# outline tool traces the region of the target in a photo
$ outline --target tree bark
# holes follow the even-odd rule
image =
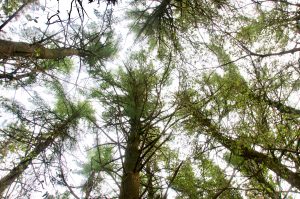
[[[4,40],[0,40],[0,59],[6,59],[12,57],[34,58],[35,59],[56,59],[63,58],[69,56],[84,56],[83,52],[77,49],[71,48],[56,48],[52,49],[48,48],[45,47],[40,44],[31,44],[23,42],[17,42]]]
[[[119,199],[139,199],[140,184],[139,167],[139,160],[140,154],[139,147],[140,141],[138,129],[133,126],[131,129],[132,129],[129,134],[128,139],[127,146],[125,150],[125,154],[124,167],[121,186],[120,194]]]

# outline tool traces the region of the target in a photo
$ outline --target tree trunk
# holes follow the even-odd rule
[[[125,153],[124,168],[123,173],[121,187],[119,199],[139,199],[140,180],[139,171],[139,160],[140,154],[139,147],[140,141],[138,129],[133,127],[128,137],[127,148],[126,146]]]
[[[71,48],[58,48],[50,49],[45,47],[40,44],[31,44],[23,42],[16,42],[4,40],[0,40],[0,59],[4,59],[12,57],[34,58],[37,59],[57,59],[75,55],[78,56],[83,56],[83,54],[80,50]]]
[[[39,142],[33,150],[25,157],[20,161],[18,165],[13,168],[9,173],[0,179],[0,198],[2,198],[4,192],[17,178],[21,176],[24,171],[25,171],[35,158],[48,148],[48,147],[52,145],[57,138],[65,135],[64,133],[67,129],[70,123],[71,122],[79,115],[75,114],[74,114],[65,121],[56,127],[55,129],[49,136],[46,140]]]
[[[96,175],[96,172],[94,171],[92,171],[88,178],[87,182],[84,185],[83,189],[85,193],[85,195],[84,199],[89,199],[94,186],[94,180],[96,179],[94,179]]]
[[[52,137],[48,137],[44,142],[40,142],[34,149],[33,151],[32,151],[16,166],[6,175],[2,178],[0,179],[0,198],[2,198],[1,196],[3,196],[3,192],[23,173],[37,156],[42,152],[54,142],[55,138],[55,137],[50,136]]]

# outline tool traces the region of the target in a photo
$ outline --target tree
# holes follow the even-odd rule
[[[106,178],[105,174],[110,175],[113,179],[117,179],[114,175],[114,171],[116,167],[113,156],[113,147],[109,146],[99,146],[91,152],[90,158],[90,162],[87,163],[83,165],[83,174],[87,176],[87,180],[83,187],[83,190],[85,194],[84,198],[88,199],[95,188]]]
[[[78,56],[82,58],[85,62],[89,62],[94,65],[98,62],[102,63],[103,62],[112,56],[113,56],[116,51],[116,44],[109,38],[102,44],[99,39],[91,36],[84,48],[69,48],[65,47],[49,48],[45,47],[39,43],[33,44],[22,42],[11,42],[13,41],[0,40],[1,47],[0,48],[0,59],[2,59],[4,64],[4,69],[1,71],[0,78],[9,81],[19,80],[24,79],[30,77],[34,77],[41,73],[41,74],[45,74],[52,71],[56,68],[59,70],[63,69],[56,66],[55,65],[61,66],[61,64],[67,57],[74,56]]]
[[[2,146],[4,150],[1,155],[5,157],[8,152],[13,153],[21,152],[21,156],[19,161],[14,163],[15,165],[13,168],[9,169],[7,173],[0,179],[1,184],[0,193],[1,197],[5,197],[4,192],[7,189],[18,179],[33,162],[38,157],[39,157],[47,150],[58,142],[72,138],[70,132],[75,131],[80,119],[86,118],[91,119],[92,117],[93,111],[87,102],[80,102],[76,104],[68,100],[66,95],[63,93],[63,89],[57,82],[53,87],[57,92],[57,103],[54,109],[52,109],[48,106],[36,96],[36,103],[40,104],[39,110],[29,111],[17,103],[12,103],[8,100],[2,101],[2,106],[13,114],[17,116],[18,120],[8,125],[6,129],[1,129],[1,137],[7,138],[6,146]],[[56,153],[60,153],[57,150]]]
[[[125,66],[126,71],[120,69],[117,77],[109,73],[100,74],[101,79],[105,82],[100,86],[101,90],[97,89],[94,93],[107,108],[103,115],[108,128],[114,128],[117,134],[117,143],[121,157],[122,173],[119,198],[129,198],[136,199],[140,197],[140,186],[141,188],[140,172],[144,169],[155,153],[170,137],[169,129],[172,124],[173,111],[168,113],[166,110],[166,105],[162,100],[162,88],[167,84],[171,70],[171,66],[166,66],[162,72],[158,73],[155,68],[152,62],[147,60],[145,53],[139,53],[130,57],[130,61]],[[162,129],[157,126],[163,124],[165,125]]]
[[[173,189],[178,192],[178,196],[175,198],[233,198],[238,199],[243,197],[237,191],[230,189],[232,185],[231,184],[234,174],[234,172],[232,176],[228,181],[224,174],[223,176],[223,171],[210,160],[207,157],[195,154],[194,162],[190,161],[185,162],[175,179],[172,186]],[[199,170],[195,170],[192,165],[197,165]],[[196,172],[200,172],[201,173],[197,175]]]
[[[88,74],[84,86],[78,84],[79,75],[75,78],[74,89],[67,89],[70,94],[75,90],[80,102],[66,95],[61,86],[55,85],[53,90],[59,90],[56,106],[46,105],[34,94],[35,103],[29,108],[23,108],[12,100],[0,99],[5,109],[11,110],[15,121],[1,125],[0,143],[1,165],[5,166],[6,171],[1,172],[0,183],[5,185],[1,191],[9,198],[19,190],[29,195],[35,187],[46,186],[37,175],[43,171],[56,174],[43,174],[44,178],[52,183],[56,193],[46,192],[43,197],[70,197],[79,198],[104,197],[164,199],[172,197],[179,198],[279,198],[298,197],[300,186],[299,165],[299,108],[296,99],[299,93],[299,26],[299,3],[292,1],[250,1],[220,0],[200,1],[190,0],[176,1],[172,0],[119,2],[115,1],[81,1],[71,1],[66,18],[62,19],[61,1],[56,4],[58,11],[49,13],[46,20],[47,27],[26,30],[28,37],[13,43],[6,35],[0,42],[0,56],[2,67],[0,75],[1,85],[26,89],[27,93],[38,84],[43,86],[53,81],[70,82],[66,77],[73,63],[82,74],[82,65]],[[141,48],[147,50],[127,57],[127,62],[120,64],[122,56],[114,56],[115,60],[106,67],[104,63],[117,52],[113,34],[114,27],[123,25],[113,17],[123,16],[124,8],[128,17],[125,21],[131,20],[131,29],[136,35],[135,46],[119,48]],[[8,26],[27,2],[12,1],[1,29],[8,30]],[[77,155],[74,146],[86,150],[87,158],[76,156],[77,165],[70,166],[63,158],[68,151]],[[87,139],[80,139],[80,133],[76,131],[85,119],[88,124],[85,128]],[[101,6],[93,11],[97,18],[91,18],[87,2]],[[80,182],[72,181],[72,176],[79,173],[84,179]],[[73,55],[80,57],[79,64],[73,59]],[[120,5],[124,7],[116,12],[112,10]],[[8,188],[17,185],[13,192]],[[37,18],[27,17],[32,22]],[[32,183],[23,181],[32,178]],[[121,65],[116,71],[114,65]],[[93,143],[86,141],[93,137]],[[94,21],[87,25],[87,20]],[[12,160],[17,155],[17,161]]]
[[[14,42],[2,40],[0,40],[1,47],[0,50],[0,54],[2,59],[4,59],[12,57],[22,57],[26,58],[43,59],[60,59],[69,56],[84,56],[84,52],[80,52],[80,50],[68,48],[63,48],[49,49],[42,46],[38,44],[34,44],[32,45],[27,43],[21,42]]]
[[[265,187],[264,191],[272,198],[278,198],[279,188],[273,185],[275,182],[270,183],[264,179],[271,169],[276,175],[276,176],[288,182],[291,186],[299,189],[299,176],[297,172],[297,160],[294,158],[297,157],[297,133],[293,131],[295,123],[292,118],[298,118],[296,114],[297,110],[284,104],[279,101],[270,100],[269,97],[257,97],[261,95],[266,96],[270,96],[272,92],[276,92],[277,86],[281,87],[287,85],[287,90],[290,85],[284,83],[285,79],[280,79],[280,84],[273,80],[266,78],[259,79],[262,85],[268,85],[267,87],[257,88],[253,88],[239,73],[235,65],[228,65],[223,77],[214,72],[208,74],[204,74],[201,83],[203,93],[199,94],[194,90],[183,92],[181,103],[183,103],[184,110],[193,117],[189,119],[188,128],[199,133],[204,134],[213,139],[229,150],[232,155],[239,157],[238,162],[233,160],[233,164],[244,173],[253,175],[255,180]],[[295,135],[283,136],[283,126],[288,127]],[[231,123],[229,119],[235,115],[235,122]],[[290,162],[295,170],[291,170]],[[270,84],[266,84],[265,81],[270,81]],[[282,77],[284,77],[284,72],[281,73]],[[200,99],[206,99],[205,101]]]
[[[40,74],[43,75],[48,75],[54,71],[60,70],[60,68],[52,65],[58,65],[72,56],[77,56],[85,63],[89,64],[89,66],[95,68],[103,66],[104,62],[115,55],[117,48],[117,42],[115,40],[111,26],[111,13],[108,8],[103,14],[95,9],[94,12],[95,18],[93,22],[86,23],[83,17],[82,20],[74,20],[72,17],[72,3],[71,8],[68,14],[66,21],[59,16],[59,12],[47,18],[48,22],[46,27],[38,28],[25,28],[23,31],[25,36],[21,36],[21,41],[12,41],[8,38],[1,39],[0,58],[2,66],[0,74],[0,79],[4,82],[11,82],[24,80],[25,83],[27,79],[33,79]],[[51,20],[57,16],[59,20],[52,24]],[[26,1],[23,5],[29,5],[32,1]],[[42,9],[38,12],[43,12],[46,8],[41,5]],[[79,4],[75,5],[81,7]],[[49,67],[50,62],[52,66]]]

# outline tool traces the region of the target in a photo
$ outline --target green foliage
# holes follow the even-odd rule
[[[249,25],[241,28],[241,29],[238,34],[238,38],[252,43],[253,42],[257,40],[257,39],[260,35],[264,28],[264,24],[260,23],[255,20]]]
[[[243,175],[247,176],[251,176],[249,183],[251,186],[256,187],[260,190],[251,192],[252,197],[258,197],[263,193],[270,196],[270,198],[272,198],[276,197],[276,190],[278,185],[274,180],[273,182],[272,176],[268,176],[267,168],[262,165],[258,165],[253,161],[244,159],[243,157],[234,155],[229,153],[225,153],[224,158],[225,160],[239,170]]]
[[[90,43],[86,49],[87,53],[87,58],[86,56],[85,60],[91,67],[94,67],[98,65],[96,64],[99,64],[99,61],[102,62],[107,60],[116,54],[117,50],[117,46],[116,42],[112,39],[112,34],[108,34],[107,37],[108,37],[106,41],[103,43],[102,43],[99,41],[94,41]],[[91,68],[91,72],[92,71],[94,70]]]
[[[62,194],[61,199],[69,199],[71,195],[70,192],[66,191]]]
[[[16,101],[11,101],[10,99],[6,98],[5,98],[1,96],[0,99],[0,105],[5,111],[13,114],[16,115],[21,118],[22,116],[23,118],[23,112],[25,111],[25,107],[20,103],[19,103]]]
[[[71,115],[75,113],[75,114],[79,114],[81,118],[85,118],[88,119],[93,118],[94,111],[91,105],[86,101],[79,102],[76,104],[70,103],[70,101],[66,101],[66,100],[62,98],[58,98],[55,109],[56,113],[62,117],[70,116]]]
[[[161,98],[161,89],[170,83],[170,78],[173,67],[167,63],[163,63],[166,57],[170,58],[169,62],[175,62],[179,70],[187,71],[186,86],[179,81],[181,90],[174,100],[180,108],[176,123],[181,132],[175,134],[184,133],[188,140],[195,136],[195,151],[204,138],[208,149],[202,154],[187,154],[192,157],[181,165],[177,175],[170,185],[178,193],[177,198],[213,198],[218,191],[225,190],[218,198],[243,198],[234,187],[249,189],[245,195],[249,198],[278,198],[277,191],[281,189],[278,183],[286,174],[279,171],[274,175],[261,159],[242,154],[243,149],[249,149],[265,155],[278,162],[277,167],[282,165],[294,172],[299,168],[299,111],[296,104],[299,91],[298,49],[299,37],[299,5],[293,1],[254,1],[250,2],[221,0],[174,0],[146,1],[131,1],[132,10],[126,14],[133,21],[131,30],[140,38],[147,38],[148,45],[142,47],[151,51],[143,51],[129,57],[129,61],[115,71],[105,71],[104,63],[116,55],[118,47],[112,31],[113,23],[112,10],[94,9],[94,13],[101,23],[93,22],[87,25],[84,16],[79,16],[81,25],[71,22],[63,25],[63,31],[74,29],[71,33],[63,32],[70,37],[67,42],[57,39],[64,34],[47,38],[43,43],[52,42],[59,45],[69,43],[79,50],[84,62],[89,65],[87,71],[99,84],[93,89],[87,87],[86,92],[101,102],[99,110],[103,120],[97,122],[94,109],[88,100],[79,100],[67,94],[62,84],[48,79],[58,73],[66,75],[72,71],[73,61],[68,58],[57,60],[33,60],[28,57],[10,57],[1,59],[2,81],[18,81],[18,88],[39,83],[39,74],[45,74],[42,79],[55,94],[55,104],[47,104],[39,95],[30,93],[32,105],[30,110],[21,104],[1,97],[1,110],[14,116],[13,121],[3,124],[0,133],[0,155],[5,158],[10,153],[16,155],[30,152],[39,143],[48,138],[54,137],[52,152],[57,152],[61,140],[65,145],[66,141],[57,135],[70,135],[83,119],[99,124],[105,123],[103,130],[112,134],[120,128],[123,134],[118,136],[122,141],[118,146],[127,146],[122,140],[127,140],[132,122],[139,122],[141,138],[140,148],[147,146],[147,153],[141,152],[140,158],[151,159],[145,166],[149,166],[149,172],[141,174],[142,180],[141,190],[148,192],[144,186],[150,179],[157,192],[164,193],[164,184],[171,181],[178,164],[179,154],[158,142],[151,145],[158,138],[170,139],[167,133],[161,131],[165,126],[163,114],[171,110],[163,110],[165,102]],[[89,151],[87,163],[83,164],[82,172],[88,179],[81,190],[85,192],[91,187],[94,195],[97,191],[99,183],[109,175],[118,183],[119,177],[113,178],[122,170],[120,162],[114,160],[116,148],[103,145]],[[248,181],[239,186],[240,181],[232,180],[215,162],[208,158],[211,150],[218,153],[221,144],[237,156],[227,153],[224,157],[230,167],[238,169],[241,175],[248,177]],[[13,0],[1,4],[4,13],[9,16],[25,2]],[[42,30],[34,40],[29,32],[30,41],[35,42],[49,36],[47,30]],[[209,62],[212,51],[217,58],[220,66],[215,71],[213,63]],[[70,192],[53,196],[45,195],[49,198],[70,198]],[[64,16],[58,13],[48,18],[49,30],[53,18]],[[225,143],[219,140],[216,132],[222,133],[221,139],[233,141]],[[168,177],[163,179],[155,173],[165,172]],[[50,168],[47,161],[43,160],[41,168]],[[152,51],[158,49],[158,56],[151,59]],[[74,1],[79,12],[82,1]],[[26,13],[27,21],[37,21]],[[294,47],[293,54],[282,51]],[[212,68],[206,70],[206,58]],[[257,54],[274,52],[272,56]],[[61,131],[57,133],[57,126],[64,126]],[[38,56],[41,52],[37,49],[34,56]],[[175,52],[176,56],[167,57]],[[197,52],[190,56],[190,51]],[[70,20],[75,16],[69,14]],[[225,145],[232,142],[234,146]],[[291,182],[297,181],[288,177]],[[51,151],[47,149],[45,156]],[[141,168],[144,173],[147,168]],[[234,64],[233,59],[239,60]],[[93,127],[93,131],[100,130]],[[275,183],[274,177],[279,179]],[[36,162],[31,166],[36,167]]]
[[[233,68],[237,67],[232,63],[230,62],[232,61],[229,54],[225,51],[223,46],[219,44],[216,43],[218,42],[215,42],[210,44],[209,43],[208,47],[216,56],[218,59],[220,64],[225,66],[225,68],[229,67]]]
[[[289,21],[290,21],[288,14],[284,12],[278,10],[278,8],[275,8],[269,11],[265,11],[258,9],[259,13],[258,17],[254,19],[248,18],[244,18],[247,24],[241,28],[237,34],[237,38],[245,42],[249,43],[253,43],[261,39],[265,39],[270,38],[272,35],[275,41],[275,42],[280,44],[283,47],[287,45],[289,38],[288,36],[289,32],[288,26],[291,25]]]
[[[62,192],[64,193],[58,193],[60,192],[56,191],[55,195],[52,195],[47,192],[42,196],[43,198],[44,199],[69,199],[71,195],[72,194],[68,191]]]
[[[114,37],[113,31],[109,31],[102,33],[104,34],[99,35],[99,29],[98,25],[94,22],[94,23],[89,24],[88,29],[89,30],[84,33],[84,42],[85,42],[83,47],[84,61],[89,64],[90,68],[89,67],[89,71],[93,76],[93,74],[97,74],[102,69],[98,67],[103,67],[103,63],[111,58],[117,53],[118,47],[118,42]]]
[[[160,87],[169,83],[169,77],[171,69],[167,68],[160,73],[155,69],[152,61],[147,60],[145,52],[135,54],[130,57],[130,62],[126,63],[126,70],[119,68],[118,73],[104,72],[98,75],[102,78],[102,82],[100,86],[101,90],[97,89],[92,92],[92,96],[100,99],[102,103],[103,103],[109,107],[103,115],[106,119],[112,118],[121,111],[124,117],[135,118],[145,118],[157,111],[162,107],[162,103],[157,98],[159,94],[156,89],[160,89]]]
[[[67,118],[73,115],[79,116],[75,118],[79,119],[94,120],[94,112],[93,108],[88,101],[81,101],[77,102],[77,103],[71,100],[66,96],[63,86],[58,82],[50,82],[49,87],[53,89],[53,90],[56,94],[56,98],[57,100],[55,106],[55,112],[59,117],[63,118]],[[76,123],[77,119],[73,121]]]
[[[87,178],[86,182],[83,187],[83,191],[94,191],[90,188],[96,189],[99,185],[105,178],[105,176],[109,175],[113,175],[116,168],[116,163],[114,162],[113,155],[114,151],[113,147],[109,146],[99,146],[89,151],[88,156],[88,161],[82,165],[81,164],[82,169],[79,172]]]
[[[215,72],[203,73],[201,79],[195,83],[197,89],[190,89],[183,92],[180,101],[183,105],[185,111],[191,115],[199,114],[206,118],[210,119],[212,124],[224,134],[237,143],[237,146],[226,146],[233,153],[240,154],[241,149],[245,147],[252,149],[257,146],[261,147],[265,154],[272,154],[275,160],[277,155],[273,150],[277,147],[278,151],[284,151],[288,143],[293,143],[292,145],[288,144],[288,148],[295,146],[294,128],[291,120],[286,119],[285,114],[276,111],[278,101],[271,98],[266,99],[264,93],[268,93],[271,96],[276,96],[276,89],[280,91],[291,89],[291,84],[286,82],[291,81],[291,75],[288,70],[280,73],[275,79],[272,74],[272,69],[264,68],[258,72],[258,85],[248,83],[239,72],[239,68],[234,64],[229,64],[224,67],[224,73],[222,74]],[[246,157],[236,156],[224,157],[236,168],[245,176],[251,176],[253,177],[246,186],[250,188],[256,187],[259,190],[250,192],[248,197],[253,198],[262,197],[269,198],[278,198],[278,186],[275,182],[272,175],[268,172],[270,168],[266,168],[264,164],[260,164],[261,161],[243,154]],[[192,118],[185,123],[187,130],[209,135],[213,138],[218,137],[213,135],[213,130],[203,121],[196,121]],[[217,55],[221,63],[231,61],[221,48],[213,46],[215,54]],[[211,164],[203,167],[206,168],[212,168]],[[210,182],[206,182],[201,187],[207,186]],[[280,104],[281,110],[284,108],[284,104]],[[290,135],[286,135],[288,129]],[[205,160],[200,161],[204,164]]]
[[[197,187],[195,186],[198,183],[193,170],[191,163],[188,162],[184,164],[183,165],[180,169],[180,171],[176,177],[172,184],[172,188],[177,191],[179,191],[181,195],[176,197],[179,198],[177,199],[188,197],[186,198],[194,199],[199,198],[199,194],[197,191]]]
[[[192,88],[184,90],[184,91],[178,94],[179,98],[179,102],[182,107],[182,114],[193,113],[197,110],[201,111],[205,115],[209,118],[213,115],[218,115],[219,119],[226,117],[232,112],[239,110],[244,110],[248,104],[249,94],[250,91],[247,84],[245,80],[239,72],[237,67],[233,64],[228,64],[224,70],[224,74],[221,75],[214,71],[209,73],[203,73],[202,77],[198,79],[195,83],[197,87],[197,90]],[[195,128],[200,125],[191,120],[190,122],[186,122],[186,128],[191,130],[193,133]],[[201,89],[201,93],[196,91]],[[226,55],[223,59],[227,59]]]
[[[0,158],[4,158],[5,157],[9,154],[24,152],[28,150],[28,146],[27,142],[29,142],[32,134],[32,132],[30,131],[25,123],[15,122],[17,123],[12,123],[7,125],[6,127],[1,129],[2,133],[1,132],[0,136],[3,140],[4,137],[6,141],[0,142]],[[35,144],[33,140],[31,144]],[[3,135],[1,134],[4,133]]]
[[[17,10],[18,9],[21,4],[22,6],[22,1],[18,0],[5,0],[5,2],[0,1],[1,4],[2,2],[2,9],[6,15],[10,15],[14,13],[16,9]]]
[[[158,47],[158,54],[163,57],[170,51],[183,51],[185,46],[185,38],[184,34],[189,33],[200,28],[204,27],[205,29],[211,26],[214,22],[220,18],[218,11],[227,6],[228,2],[227,0],[221,0],[201,1],[195,0],[173,1],[164,0],[160,2],[152,2],[148,5],[148,1],[135,1],[131,4],[135,7],[127,13],[128,18],[133,21],[130,26],[131,30],[137,35],[137,39],[147,38],[149,45],[152,50]]]
[[[43,60],[39,63],[42,67],[43,68],[39,70],[49,71],[54,70],[56,70],[64,74],[69,74],[73,68],[73,61],[69,58],[63,58],[65,59],[53,60]]]
[[[89,151],[88,156],[88,162],[83,165],[82,169],[82,173],[87,176],[92,172],[98,172],[96,173],[103,172],[108,172],[112,171],[115,166],[114,167],[113,156],[113,147],[107,146],[101,146]]]
[[[120,80],[122,87],[122,89],[126,92],[126,96],[120,96],[119,98],[123,105],[124,103],[124,112],[125,116],[132,118],[137,118],[142,117],[148,115],[147,112],[152,113],[155,104],[149,102],[151,99],[150,93],[154,88],[157,83],[157,77],[153,76],[154,70],[151,66],[148,68],[142,68],[137,70],[135,69],[131,70],[130,68],[128,72],[120,70],[119,74],[120,76]]]
[[[199,162],[194,162],[188,161],[183,164],[174,181],[172,184],[172,188],[180,194],[176,198],[180,199],[187,198],[192,198],[190,199],[197,198],[211,198],[221,189],[225,189],[225,191],[218,198],[228,199],[226,198],[240,199],[242,198],[240,194],[236,191],[231,189],[226,189],[230,186],[230,182],[226,179],[221,169],[210,160],[201,155]]]

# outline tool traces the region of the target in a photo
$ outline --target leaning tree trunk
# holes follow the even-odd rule
[[[295,187],[300,190],[300,174],[291,170],[285,165],[281,163],[281,161],[276,158],[270,156],[261,152],[259,152],[245,145],[241,144],[237,141],[226,136],[220,132],[218,128],[214,125],[212,121],[204,116],[200,111],[194,111],[193,114],[194,117],[200,125],[207,127],[207,131],[209,136],[210,136],[219,142],[234,154],[248,160],[252,160],[259,164],[264,164],[267,168],[271,170],[277,175],[288,182],[291,186]]]
[[[32,151],[16,166],[6,175],[2,178],[0,180],[0,198],[4,197],[3,196],[3,192],[23,173],[37,156],[53,143],[56,137],[51,137],[53,136],[49,137],[43,142],[41,142],[35,147],[33,151]]]
[[[139,147],[140,141],[138,129],[133,126],[131,129],[132,129],[129,134],[127,144],[125,151],[125,156],[123,172],[121,187],[119,199],[139,199],[140,182],[139,169],[139,160],[140,154]]]
[[[5,59],[13,57],[33,58],[38,59],[57,59],[75,55],[78,56],[83,56],[83,54],[80,50],[72,48],[56,48],[52,49],[48,48],[45,47],[40,44],[31,44],[23,42],[16,42],[4,40],[0,40],[0,59]]]
[[[0,179],[0,198],[2,198],[3,194],[4,191],[18,178],[19,178],[32,162],[33,160],[50,146],[52,145],[57,138],[64,136],[67,129],[70,123],[74,119],[77,117],[77,114],[74,114],[64,122],[57,126],[53,132],[52,132],[46,140],[39,142],[33,150],[25,157],[20,161],[18,165],[13,168],[10,172]]]

